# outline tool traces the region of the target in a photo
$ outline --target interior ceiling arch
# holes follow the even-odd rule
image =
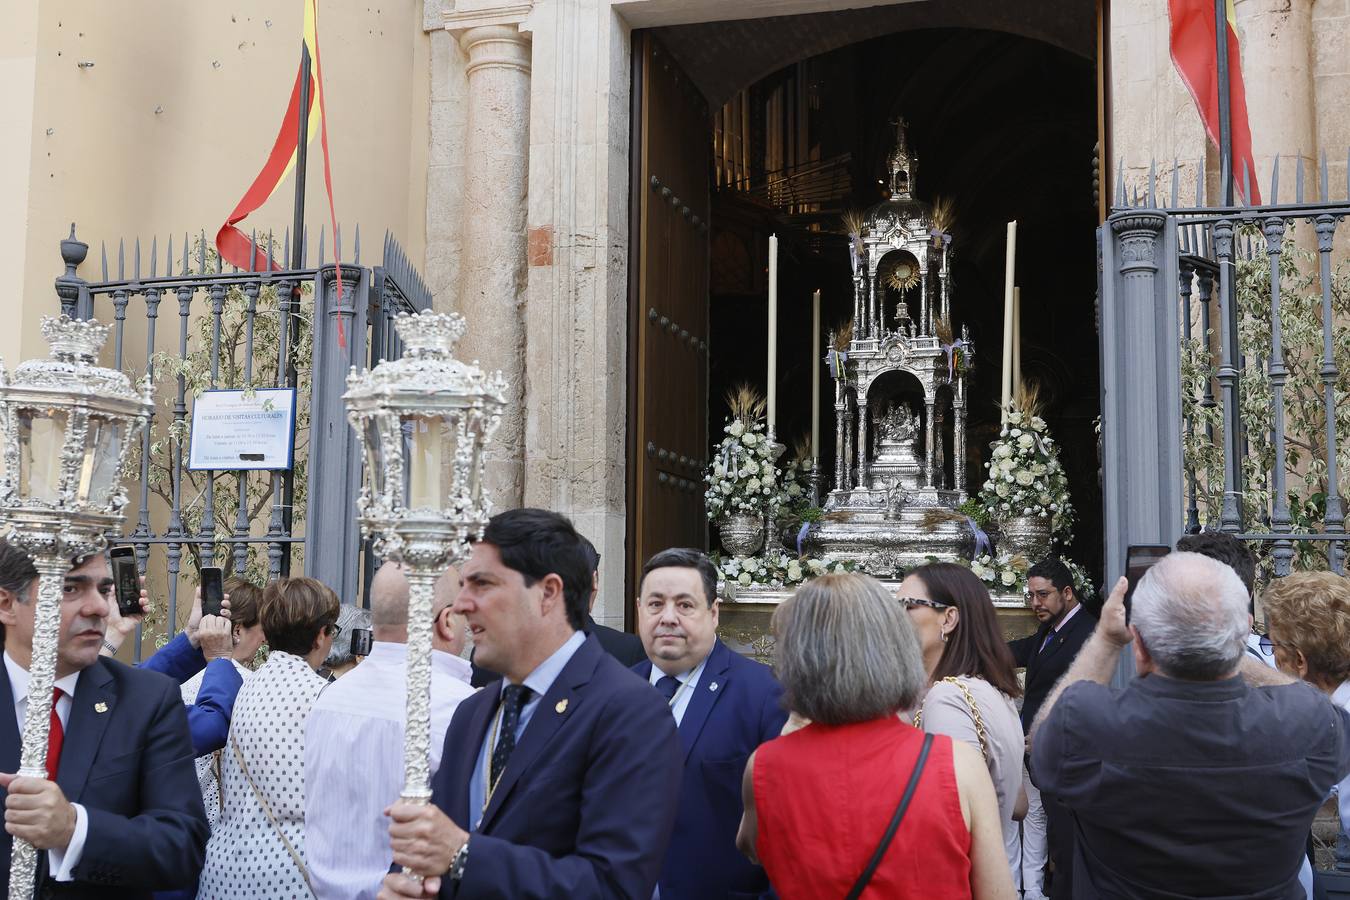
[[[1095,3],[1091,0],[1039,0],[1035,4],[994,0],[929,0],[860,9],[801,15],[670,26],[654,29],[660,40],[713,107],[718,108],[739,90],[793,63],[852,44],[899,32],[940,28],[984,30],[1014,35],[1045,43],[1087,60],[1095,59]]]

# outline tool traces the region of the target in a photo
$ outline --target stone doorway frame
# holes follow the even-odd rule
[[[488,482],[499,508],[523,504],[566,512],[608,561],[625,560],[628,447],[628,369],[633,33],[635,29],[855,10],[916,2],[912,0],[748,0],[735,4],[709,0],[425,0],[424,28],[432,34],[426,273],[439,307],[463,312],[471,324],[463,355],[504,371],[518,386],[518,412],[504,421]],[[603,563],[596,621],[623,628],[626,603],[625,565]],[[950,6],[934,4],[934,24],[954,14]]]

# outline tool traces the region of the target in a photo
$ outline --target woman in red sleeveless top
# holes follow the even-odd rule
[[[879,846],[915,768],[924,736],[897,716],[913,706],[926,680],[919,649],[905,610],[875,579],[856,574],[822,576],[803,586],[776,610],[774,665],[789,708],[812,724],[763,745],[749,759],[744,778],[745,812],[737,842],[742,851],[763,865],[775,890],[785,900],[846,898]],[[1016,897],[1005,855],[994,788],[978,751],[944,736],[936,736],[904,818],[860,897],[1010,900]]]

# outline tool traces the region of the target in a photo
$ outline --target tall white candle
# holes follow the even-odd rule
[[[1013,337],[1012,356],[1012,385],[1014,397],[1022,384],[1021,316],[1020,307],[1020,287],[1014,287],[1013,314],[1013,324],[1012,333]]]
[[[1002,379],[1001,402],[1003,421],[1006,421],[1008,409],[1012,399],[1012,367],[1014,283],[1015,269],[1016,220],[1007,224],[1007,246],[1005,266],[1005,301],[1003,331]]]
[[[768,332],[767,395],[767,428],[769,436],[775,435],[776,417],[777,331],[778,327],[778,305],[777,276],[778,240],[775,233],[769,237]]]
[[[821,327],[820,314],[821,292],[818,288],[813,294],[812,331],[812,360],[811,373],[812,377],[811,438],[810,451],[813,468],[819,454],[820,428],[820,376],[821,354]]]

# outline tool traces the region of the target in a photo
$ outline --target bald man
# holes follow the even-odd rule
[[[398,798],[403,784],[403,756],[409,587],[403,571],[395,562],[382,565],[371,585],[373,647],[370,655],[346,676],[330,685],[314,704],[305,729],[306,855],[314,892],[321,898],[353,898],[374,900],[392,859],[385,808]],[[448,726],[459,703],[472,693],[469,663],[460,658],[466,632],[465,621],[449,609],[459,590],[459,576],[452,567],[437,581],[433,603],[433,637],[431,707],[431,773],[438,768]]]

